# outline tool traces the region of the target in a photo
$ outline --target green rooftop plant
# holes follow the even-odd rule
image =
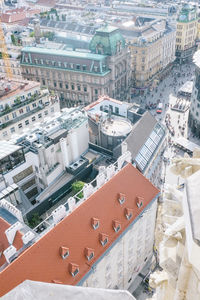
[[[83,192],[77,193],[83,189],[85,183],[82,181],[75,181],[72,185],[72,189],[73,195],[77,194],[77,197],[81,199],[82,197],[83,199]],[[77,201],[78,203],[78,200]]]

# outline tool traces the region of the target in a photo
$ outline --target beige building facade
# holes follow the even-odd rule
[[[189,59],[190,60],[196,49],[197,29],[198,24],[197,13],[196,7],[194,7],[188,4],[185,4],[182,8],[179,15],[177,20],[176,41],[176,54],[177,60],[181,63]]]
[[[56,90],[59,95],[61,107],[72,106],[82,104],[88,104],[98,99],[99,96],[106,94],[117,99],[126,100],[129,95],[129,90],[131,73],[130,62],[130,54],[128,48],[125,44],[125,40],[119,32],[117,28],[109,26],[105,26],[104,28],[97,30],[90,43],[90,52],[82,51],[59,50],[35,47],[27,47],[22,50],[22,56],[21,60],[22,74],[26,79],[40,82],[42,86],[46,86],[51,90]]]
[[[175,57],[175,28],[168,24],[165,19],[155,19],[144,16],[142,17],[136,17],[132,20],[124,23],[121,29],[122,34],[124,35],[129,46],[131,54],[132,80],[133,87],[142,89],[154,84],[154,80],[158,80],[162,77],[162,72],[174,61]]]

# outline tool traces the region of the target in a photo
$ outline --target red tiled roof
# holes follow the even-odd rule
[[[93,263],[98,260],[105,251],[133,221],[141,212],[157,195],[159,191],[135,168],[130,164],[128,164],[79,206],[45,235],[29,248],[25,250],[22,254],[0,273],[0,296],[6,293],[20,283],[27,279],[46,282],[53,282],[57,281],[65,284],[76,285],[84,276],[90,270]],[[89,263],[85,253],[85,248],[94,249],[94,256]],[[60,253],[60,247],[65,247],[69,248],[69,255],[63,260]],[[117,220],[121,224],[121,229],[117,233],[113,228],[113,220]],[[100,234],[108,235],[108,242],[103,246],[100,241]],[[137,196],[144,198],[142,208],[138,208],[136,201]],[[125,217],[125,208],[131,209],[133,214],[130,220]],[[99,219],[99,227],[95,230],[92,225],[92,218]],[[125,194],[126,200],[123,204],[119,203],[119,193]],[[71,271],[75,271],[75,276],[72,276]]]
[[[7,239],[5,232],[11,225],[4,220],[4,219],[0,217],[0,252],[3,251],[10,246],[10,245]],[[23,246],[22,238],[22,234],[18,231],[16,232],[15,238],[13,242],[13,246],[18,250]],[[6,261],[6,260],[3,254],[0,257],[0,268]],[[1,291],[1,287],[0,289]]]

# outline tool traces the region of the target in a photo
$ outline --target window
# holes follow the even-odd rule
[[[140,197],[136,197],[136,203],[138,208],[141,208],[143,206],[144,198]]]
[[[36,119],[34,115],[32,118],[32,122],[34,122]]]
[[[121,226],[120,222],[116,221],[113,221],[113,228],[115,232],[119,232],[120,228],[121,230]]]
[[[20,109],[19,112],[21,114],[23,114],[23,109]]]
[[[44,113],[44,115],[48,115],[48,111],[46,110]]]
[[[25,120],[25,125],[29,125],[29,120]]]
[[[9,116],[7,115],[4,117],[5,121],[8,121],[9,120]]]
[[[38,118],[41,118],[42,116],[41,112],[39,115],[38,113]]]
[[[73,63],[70,63],[70,68],[73,69]]]
[[[98,93],[98,90],[96,88],[95,90],[95,95],[99,94]]]
[[[86,65],[83,65],[83,71],[86,71]]]
[[[44,79],[42,79],[42,84],[45,85],[46,83]]]
[[[7,131],[4,131],[3,134],[4,137],[7,136]]]
[[[32,106],[34,108],[38,105],[35,103],[33,103]]]
[[[121,205],[125,202],[125,194],[119,193],[118,200]]]
[[[14,133],[15,131],[15,127],[11,127],[13,128],[10,128],[11,133]]]
[[[69,255],[69,248],[64,247],[60,247],[60,254],[62,258],[62,259],[66,259]]]
[[[13,112],[12,115],[13,118],[16,118],[17,116],[16,112]]]
[[[91,221],[92,226],[95,231],[97,228],[99,228],[100,223],[99,219],[95,218],[92,218]]]
[[[77,70],[80,70],[80,64],[77,64],[76,67]]]
[[[77,90],[80,91],[81,90],[81,86],[79,85],[77,85]]]
[[[54,107],[51,107],[51,112],[54,112]]]
[[[26,108],[27,113],[28,112],[30,111],[30,107],[28,105]]]
[[[54,87],[58,86],[57,85],[57,84],[54,80]]]
[[[94,256],[94,249],[89,248],[85,248],[85,255],[88,261],[90,261]]]
[[[84,86],[84,92],[87,92],[87,88],[88,87]]]
[[[18,128],[22,128],[23,127],[21,122],[20,124],[19,122],[18,127]]]
[[[66,89],[70,88],[69,87],[67,83],[65,85]]]
[[[72,90],[74,90],[74,84],[72,84],[71,87]]]
[[[118,114],[119,114],[119,108],[117,107],[115,107],[115,113]]]
[[[100,242],[103,247],[108,243],[108,236],[105,234],[100,234]]]
[[[64,87],[63,86],[61,82],[59,84],[60,88]]]
[[[125,215],[128,221],[129,220],[130,220],[133,215],[132,212],[132,210],[127,208],[125,210]]]
[[[70,274],[74,277],[79,273],[79,266],[75,264],[70,263],[69,266],[69,270]]]

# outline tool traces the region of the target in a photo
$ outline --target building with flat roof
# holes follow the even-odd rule
[[[4,190],[14,183],[18,185],[30,202],[34,203],[37,195],[48,187],[63,175],[63,184],[70,179],[78,172],[85,166],[87,160],[83,158],[81,160],[81,156],[88,148],[88,123],[86,114],[77,109],[70,109],[70,110],[60,113],[53,117],[46,117],[44,121],[40,123],[36,123],[34,127],[20,134],[16,134],[10,142],[6,141],[1,141],[0,152],[0,167],[2,178],[0,186],[0,190]],[[59,186],[57,182],[57,188]]]
[[[65,204],[60,206],[43,222],[45,229],[40,235],[36,231],[23,233],[24,223],[19,220],[9,228],[10,233],[5,233],[6,237],[10,242],[10,246],[2,249],[2,259],[7,260],[0,270],[0,296],[5,294],[20,283],[28,278],[35,281],[73,285],[77,285],[85,287],[128,289],[135,280],[146,264],[150,262],[153,253],[154,233],[157,205],[157,199],[159,192],[137,169],[130,164],[131,158],[130,152],[126,152],[113,164],[102,170],[95,180],[84,186],[80,197],[80,193],[69,199]],[[19,247],[14,246],[16,234],[19,238]],[[1,226],[0,240],[4,235],[4,230]],[[80,199],[77,203],[75,198]]]
[[[125,40],[116,28],[109,26],[105,26],[97,31],[89,44],[90,52],[86,51],[57,50],[38,47],[31,47],[23,48],[21,60],[22,74],[26,79],[40,82],[42,86],[46,86],[50,89],[58,91],[60,99],[61,107],[68,106],[73,106],[79,104],[88,104],[98,99],[99,95],[106,94],[119,99],[126,99],[128,96],[131,72],[130,67],[130,54],[128,49],[125,45]]]
[[[10,140],[13,135],[22,133],[25,130],[34,125],[37,121],[42,122],[46,116],[54,117],[55,113],[60,111],[59,101],[56,95],[50,94],[47,89],[41,89],[40,84],[33,81],[19,80],[14,80],[2,79],[0,85],[0,140]]]
[[[166,145],[166,128],[156,120],[150,113],[138,108],[136,110],[134,104],[123,102],[110,98],[107,96],[102,96],[95,102],[85,108],[88,115],[90,146],[93,148],[103,152],[107,150],[111,157],[116,159],[127,150],[131,152],[132,156],[132,162],[155,186],[160,186],[162,155]]]

